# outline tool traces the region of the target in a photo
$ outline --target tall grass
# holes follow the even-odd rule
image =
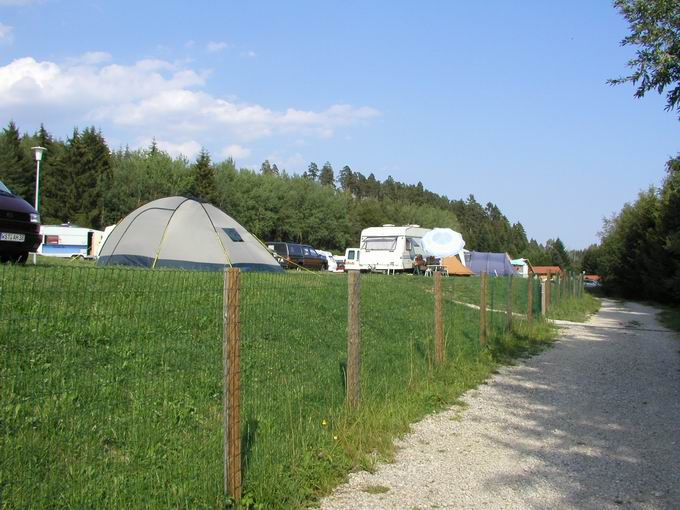
[[[585,291],[579,298],[569,296],[553,301],[548,311],[547,317],[550,319],[557,319],[575,322],[585,322],[590,316],[598,311],[601,303],[599,299]]]
[[[222,274],[173,271],[146,271],[59,266],[0,266],[0,504],[3,508],[142,507],[222,508],[227,503],[222,493]],[[347,282],[344,275],[243,273],[241,300],[242,362],[242,441],[245,500],[265,508],[303,508],[344,478],[349,470],[360,467],[371,468],[377,458],[390,458],[394,436],[408,430],[408,424],[427,413],[453,403],[466,390],[484,380],[498,364],[546,346],[555,335],[550,325],[539,320],[529,324],[516,320],[513,333],[508,331],[505,313],[489,312],[490,342],[486,350],[479,347],[479,310],[459,302],[478,303],[479,278],[443,280],[446,362],[434,367],[432,278],[371,276],[362,277],[361,304],[362,336],[361,406],[350,412],[343,403],[346,350]],[[505,310],[509,285],[499,278],[490,286],[496,309]],[[526,289],[518,278],[513,286],[514,312],[521,312]]]

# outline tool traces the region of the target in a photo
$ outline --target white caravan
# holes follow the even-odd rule
[[[372,227],[364,229],[361,234],[360,248],[356,255],[358,269],[379,272],[391,273],[412,270],[414,265],[414,259],[419,255],[426,259],[422,246],[422,237],[431,230],[415,225],[397,226],[388,224],[381,227]],[[348,267],[349,258],[345,264]]]
[[[66,258],[73,257],[79,257],[90,258],[94,257],[101,243],[104,232],[93,229],[80,227],[68,224],[61,225],[42,225],[40,230],[43,240],[37,251],[40,255]]]

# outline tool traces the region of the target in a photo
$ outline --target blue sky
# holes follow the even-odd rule
[[[4,125],[12,118],[22,131],[34,132],[42,121],[55,136],[65,139],[75,126],[99,126],[112,148],[145,146],[155,137],[166,151],[191,157],[204,146],[217,161],[233,155],[239,166],[257,167],[266,158],[291,172],[302,173],[309,163],[330,161],[337,171],[347,163],[354,171],[416,183],[454,199],[474,194],[480,203],[495,202],[512,222],[521,221],[530,236],[542,242],[559,235],[569,248],[582,248],[596,241],[604,217],[618,211],[642,189],[662,181],[665,161],[679,151],[680,125],[675,114],[666,112],[661,95],[634,100],[632,85],[610,87],[605,80],[624,74],[633,49],[618,46],[628,30],[623,19],[607,1],[543,2],[154,2],[51,0],[0,0],[0,121]]]

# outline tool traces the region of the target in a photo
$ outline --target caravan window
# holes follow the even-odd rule
[[[419,248],[420,246],[417,240],[413,238],[407,238],[406,241],[406,251],[410,251],[415,248]]]
[[[396,247],[397,237],[369,237],[365,238],[361,247],[362,249],[371,250],[376,250],[393,251]]]

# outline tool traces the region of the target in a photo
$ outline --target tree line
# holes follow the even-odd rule
[[[586,271],[602,275],[607,292],[627,298],[648,299],[669,303],[680,303],[680,154],[666,162],[666,175],[660,187],[653,186],[641,192],[633,203],[626,203],[619,213],[604,221],[600,244],[589,247],[582,255],[582,265]],[[622,45],[636,46],[635,56],[627,63],[632,71],[631,75],[611,80],[611,84],[633,83],[636,87],[635,97],[640,98],[649,92],[666,93],[666,110],[677,113],[680,120],[680,0],[615,0],[614,5],[629,24],[630,33],[621,41]]]
[[[57,140],[42,126],[35,134],[21,134],[14,123],[10,122],[0,135],[0,177],[11,190],[33,203],[35,164],[31,147],[38,145],[48,148],[41,163],[41,194],[40,211],[44,224],[71,223],[98,229],[117,222],[134,209],[154,199],[175,195],[193,196],[212,203],[229,214],[262,240],[281,240],[309,243],[317,247],[340,251],[357,244],[362,228],[386,224],[419,224],[425,227],[449,227],[462,233],[468,248],[480,251],[507,252],[514,257],[528,257],[535,264],[557,264],[568,268],[572,262],[559,238],[542,245],[533,239],[529,240],[521,223],[511,223],[494,203],[482,205],[471,194],[465,199],[453,200],[425,189],[422,183],[406,184],[389,177],[383,181],[345,166],[336,174],[329,161],[320,167],[313,161],[302,175],[291,174],[268,161],[263,162],[259,171],[237,167],[231,158],[215,163],[204,149],[193,162],[184,157],[172,157],[153,143],[147,148],[110,150],[101,132],[93,127],[75,131],[65,140]]]
[[[619,213],[604,221],[600,244],[589,247],[583,255],[583,264],[587,271],[603,275],[607,290],[622,297],[680,303],[680,155],[668,161],[666,167],[666,176],[660,188],[652,187],[640,193],[634,202],[625,204]]]

